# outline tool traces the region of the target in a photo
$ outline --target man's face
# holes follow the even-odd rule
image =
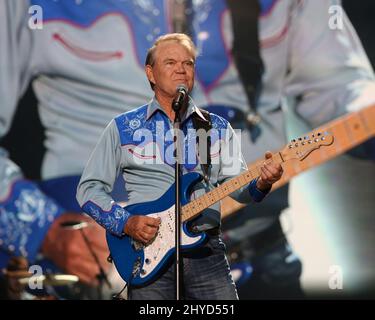
[[[154,62],[153,66],[146,66],[146,71],[149,81],[155,84],[154,89],[155,93],[172,98],[175,95],[178,85],[183,84],[188,88],[189,92],[192,90],[194,83],[194,59],[190,51],[184,46],[174,41],[167,41],[159,45],[154,53]]]

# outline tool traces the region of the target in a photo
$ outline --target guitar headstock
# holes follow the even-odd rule
[[[333,134],[326,133],[322,133],[314,133],[309,136],[300,137],[296,139],[291,140],[291,142],[281,151],[281,155],[284,161],[294,159],[298,159],[301,161],[304,159],[313,151],[320,148],[322,146],[328,146],[332,144],[334,140]]]

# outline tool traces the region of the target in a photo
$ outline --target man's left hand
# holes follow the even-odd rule
[[[263,191],[269,191],[273,184],[278,181],[281,177],[283,173],[283,170],[281,165],[277,163],[275,163],[272,159],[272,153],[268,151],[268,152],[265,153],[265,160],[266,160],[263,164],[260,169],[261,170],[261,174],[257,181],[256,187],[260,190]]]

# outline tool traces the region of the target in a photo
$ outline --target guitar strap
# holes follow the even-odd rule
[[[259,96],[261,91],[262,77],[264,70],[264,65],[262,60],[260,51],[259,30],[258,23],[261,10],[259,0],[226,0],[232,20],[233,36],[232,55],[238,71],[240,79],[245,90],[248,102],[249,110],[246,118],[250,130],[251,138],[254,142],[260,134],[260,130],[259,123],[261,119],[257,111],[257,105]]]
[[[197,133],[196,139],[196,143],[198,147],[198,156],[202,171],[203,173],[204,179],[208,184],[210,175],[211,161],[210,149],[211,147],[211,137],[207,134],[212,127],[211,117],[208,111],[201,109],[199,109],[204,117],[208,121],[204,121],[195,113],[192,114],[192,118],[193,126]],[[200,129],[202,129],[206,132],[207,140],[204,144],[201,138],[200,140],[199,132]]]

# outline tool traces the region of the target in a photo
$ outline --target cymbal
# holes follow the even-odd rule
[[[23,277],[19,279],[18,278],[19,283],[24,285],[28,285],[30,280],[34,283],[40,281],[42,281],[44,285],[59,286],[71,284],[75,283],[79,281],[79,277],[74,275],[66,274],[49,274],[45,275],[33,275],[31,280],[31,276]]]

